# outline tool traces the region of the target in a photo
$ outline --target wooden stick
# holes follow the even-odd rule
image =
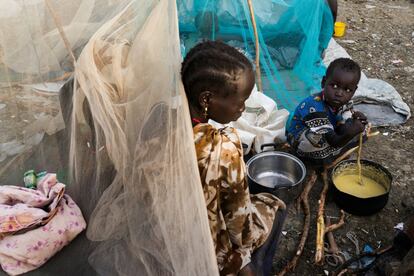
[[[363,137],[363,132],[361,132],[361,134],[359,136],[359,143],[357,155],[357,159],[358,175],[358,183],[361,185],[363,185],[362,174],[362,168],[360,160],[361,160],[362,147]]]
[[[326,166],[325,169],[326,170],[327,170],[334,167],[335,166],[340,162],[350,155],[356,150],[360,147],[357,146],[355,147],[350,149],[338,158],[331,163],[331,164]]]
[[[376,136],[380,134],[380,132],[378,131],[374,131],[376,132],[371,132],[367,134],[367,136],[368,138]]]
[[[329,184],[328,180],[328,176],[327,169],[324,169],[322,176],[324,185],[321,194],[319,201],[318,215],[317,220],[316,246],[315,259],[315,263],[318,265],[322,265],[324,260],[324,242],[325,228],[324,213],[326,196],[328,189]]]
[[[366,133],[367,138],[369,138],[377,135],[381,133],[378,131],[376,131],[372,132],[372,124],[370,123],[369,122],[366,130],[367,135]]]
[[[340,272],[337,276],[341,276],[346,274],[345,273],[349,270],[347,269],[348,268],[344,269],[341,271]]]
[[[326,234],[328,239],[329,245],[329,252],[332,254],[337,255],[339,251],[339,249],[336,243],[332,232],[327,232]],[[329,217],[327,215],[326,219],[326,223],[328,226],[327,228],[332,225]],[[326,229],[325,230],[326,232]]]
[[[313,186],[316,181],[317,177],[315,171],[311,171],[310,177],[306,183],[303,191],[297,200],[298,205],[301,201],[304,214],[304,224],[302,233],[301,238],[295,255],[290,262],[286,265],[282,271],[277,274],[279,276],[283,276],[288,272],[294,270],[301,255],[302,255],[305,244],[308,236],[310,223],[310,209],[308,201],[308,195]]]
[[[64,72],[62,75],[53,79],[47,80],[50,82],[55,82],[59,81],[66,80],[74,73],[72,72]]]
[[[255,40],[255,53],[256,57],[255,58],[256,76],[258,87],[258,91],[263,92],[262,88],[262,84],[260,66],[260,48],[258,35],[256,22],[255,18],[253,5],[252,0],[247,0],[249,8],[252,23],[254,32]]]
[[[325,167],[325,169],[329,169],[334,167],[335,166],[341,161],[343,160],[350,155],[355,151],[357,150],[359,151],[360,146],[356,146],[356,147],[350,149],[338,158],[332,162],[333,163]],[[367,135],[368,138],[371,137],[375,136],[379,134],[379,131],[374,132],[372,133],[369,131]]]
[[[329,233],[338,229],[344,225],[345,221],[344,222],[345,214],[343,210],[341,210],[341,217],[339,222],[335,224],[330,225],[325,228],[325,233]]]
[[[303,200],[307,200],[308,196],[308,195],[314,184],[317,178],[316,172],[313,170],[311,171],[308,179],[304,186],[304,188],[301,194],[300,195],[296,200],[296,208],[298,212],[300,207],[301,207],[301,203],[303,203]]]
[[[73,64],[75,64],[75,57],[68,39],[63,29],[61,21],[59,17],[56,13],[50,2],[50,0],[45,0],[45,3],[49,11],[52,16],[56,26],[67,50],[71,59]]]

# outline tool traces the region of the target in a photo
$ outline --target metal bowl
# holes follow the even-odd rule
[[[254,194],[257,193],[265,192],[274,194],[287,203],[289,203],[297,197],[301,191],[301,187],[306,175],[306,169],[304,164],[296,157],[288,153],[275,151],[266,151],[258,154],[252,157],[247,163],[247,173],[249,181],[249,186],[250,192]]]

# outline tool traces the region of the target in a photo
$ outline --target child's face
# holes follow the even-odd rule
[[[338,68],[339,69],[334,69],[333,73],[328,78],[324,77],[322,81],[322,85],[324,89],[325,100],[329,106],[336,109],[341,107],[349,102],[353,96],[357,88],[357,85],[359,81],[359,76],[355,72],[351,72]]]
[[[243,70],[239,75],[237,80],[233,84],[236,88],[236,92],[230,92],[230,94],[225,97],[221,96],[225,93],[218,93],[212,96],[208,107],[209,111],[209,117],[215,121],[219,123],[226,124],[232,121],[236,121],[241,115],[245,108],[245,102],[250,95],[253,89],[255,82],[255,78],[254,73],[250,70]]]

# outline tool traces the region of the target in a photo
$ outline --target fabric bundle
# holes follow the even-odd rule
[[[77,236],[81,232],[86,228],[86,223],[79,208],[70,196],[64,194],[65,190],[65,185],[57,181],[55,174],[47,174],[38,182],[37,190],[15,186],[0,186],[0,263],[3,270],[11,275],[18,275],[35,269],[41,266]]]

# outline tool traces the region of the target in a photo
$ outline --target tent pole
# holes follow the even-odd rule
[[[255,59],[256,75],[256,79],[259,91],[263,92],[262,87],[262,83],[260,65],[260,48],[258,35],[257,28],[252,1],[253,0],[247,0],[250,12],[251,19],[253,27],[255,39]]]
[[[52,16],[56,26],[62,39],[64,43],[65,47],[69,53],[69,55],[74,65],[75,63],[75,57],[68,39],[67,38],[62,26],[61,21],[58,15],[57,15],[50,2],[50,0],[45,0],[45,3],[48,9],[48,10]]]

